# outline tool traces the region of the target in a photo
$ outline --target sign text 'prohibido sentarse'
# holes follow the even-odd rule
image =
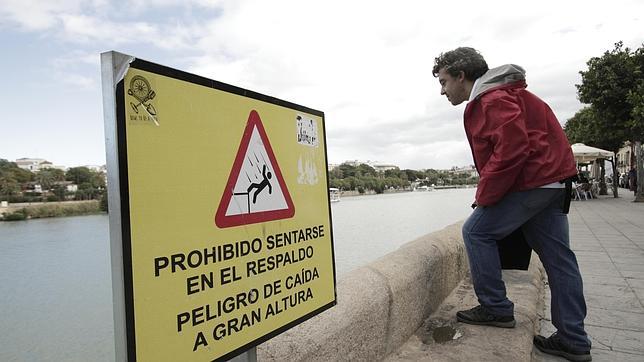
[[[335,305],[336,301],[332,229],[329,204],[324,115],[319,111],[114,52],[102,53],[104,111],[106,126],[110,219],[117,359],[144,361],[207,361],[228,359]]]

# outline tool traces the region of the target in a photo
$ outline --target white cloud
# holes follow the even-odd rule
[[[20,27],[31,31],[48,29],[56,25],[57,21],[57,16],[62,13],[71,12],[76,12],[80,10],[81,0],[41,1],[35,0],[2,0],[0,3],[0,23],[16,24]]]
[[[575,84],[588,59],[612,48],[615,41],[622,40],[631,47],[638,47],[643,40],[640,31],[644,4],[636,0],[616,0],[607,7],[603,1],[545,1],[518,4],[508,1],[471,1],[447,6],[419,0],[396,2],[389,1],[203,0],[186,1],[174,0],[127,1],[120,3],[101,1],[62,0],[54,2],[0,0],[0,24],[17,24],[20,29],[49,35],[67,46],[54,64],[57,71],[90,65],[97,68],[98,58],[97,49],[154,49],[145,53],[160,56],[148,60],[172,66],[178,63],[185,70],[325,111],[330,162],[357,158],[387,161],[411,168],[442,167],[471,163],[471,157],[462,127],[462,107],[452,107],[439,93],[438,84],[431,74],[434,58],[441,52],[465,45],[479,48],[491,66],[513,62],[527,69],[529,89],[549,102],[562,123],[583,106],[576,99]],[[67,81],[83,87],[97,86],[98,75],[74,71]]]

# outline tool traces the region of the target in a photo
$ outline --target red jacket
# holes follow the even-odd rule
[[[526,83],[522,80],[490,88],[468,103],[464,113],[464,126],[471,148],[475,164],[480,176],[476,197],[477,204],[484,206],[493,205],[502,199],[509,192],[533,189],[576,175],[577,171],[572,151],[566,136],[550,107],[538,97],[526,90]]]

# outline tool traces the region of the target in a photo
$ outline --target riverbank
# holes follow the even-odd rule
[[[102,213],[99,200],[89,200],[87,201],[44,202],[38,203],[22,203],[10,204],[6,207],[0,207],[0,221],[13,221],[42,218],[88,215]]]
[[[378,194],[375,190],[366,190],[362,193],[356,190],[344,190],[340,192],[341,197],[346,197],[363,196],[374,195]],[[445,186],[433,186],[433,190],[462,189],[474,188],[478,185],[449,185]],[[414,190],[410,188],[404,189],[390,189],[384,190],[383,194],[409,193],[410,192],[419,192],[419,190]],[[428,192],[433,191],[429,190],[427,191],[421,191],[424,192]]]

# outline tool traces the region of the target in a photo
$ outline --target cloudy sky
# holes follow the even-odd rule
[[[143,1],[71,0],[0,0],[1,83],[0,88],[0,158],[39,157],[64,166],[104,164],[105,158],[99,53],[114,50],[303,105],[325,112],[329,162],[338,163],[348,160],[375,160],[414,169],[443,168],[472,163],[462,124],[463,105],[453,107],[440,95],[438,83],[431,73],[434,58],[441,52],[463,45],[479,49],[491,67],[507,63],[521,64],[527,71],[528,87],[551,105],[562,124],[583,106],[577,99],[575,86],[588,59],[612,48],[620,40],[633,49],[644,43],[644,2],[640,0],[588,1],[475,1],[447,2],[424,1],[278,0],[147,0]]]

